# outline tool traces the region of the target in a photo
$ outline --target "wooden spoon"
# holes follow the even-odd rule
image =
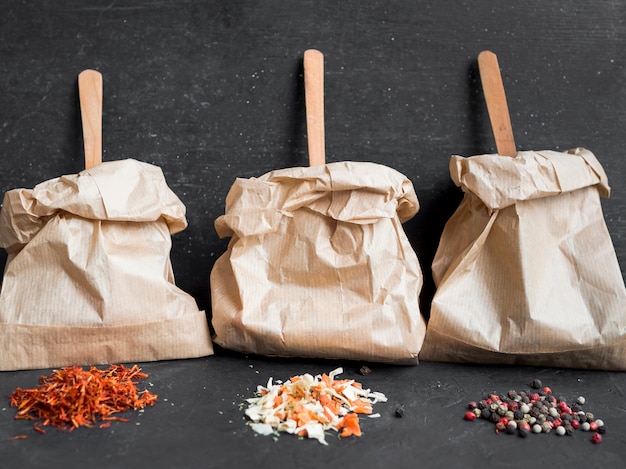
[[[311,49],[304,52],[304,70],[305,92],[306,115],[309,159],[309,166],[325,165],[325,140],[324,117],[324,55],[318,50]]]
[[[85,164],[86,170],[102,162],[102,111],[103,89],[103,82],[101,73],[94,70],[85,70],[78,75],[79,96],[81,112],[83,133],[85,160]]]
[[[492,51],[482,51],[478,57],[478,63],[481,80],[498,154],[504,156],[514,156],[517,152],[514,140],[508,107],[497,57]]]

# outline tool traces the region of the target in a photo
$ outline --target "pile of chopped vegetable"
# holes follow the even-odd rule
[[[343,368],[338,368],[328,374],[314,376],[307,374],[296,376],[283,383],[278,381],[275,385],[270,377],[266,387],[258,386],[256,393],[257,397],[246,399],[249,405],[244,414],[251,420],[250,425],[255,432],[265,435],[277,434],[282,432],[315,439],[326,446],[325,431],[332,430],[340,432],[340,437],[361,436],[358,414],[367,414],[373,417],[379,414],[372,414],[373,405],[378,402],[386,402],[387,398],[381,393],[363,389],[361,384],[349,379],[338,380],[334,378],[343,372]]]
[[[34,425],[35,430],[41,433],[46,433],[42,426],[53,426],[59,429],[71,431],[81,426],[93,426],[99,421],[104,421],[98,426],[107,428],[113,420],[125,422],[129,419],[111,416],[113,414],[131,409],[136,410],[148,405],[152,406],[158,397],[146,390],[139,392],[136,385],[136,381],[147,377],[136,364],[129,368],[122,365],[113,365],[104,371],[91,366],[89,370],[76,366],[54,370],[50,376],[41,376],[39,387],[31,389],[17,388],[11,396],[11,406],[17,407],[16,419],[38,420]]]

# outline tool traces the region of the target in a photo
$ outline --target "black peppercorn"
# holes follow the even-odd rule
[[[400,404],[395,407],[394,415],[397,417],[402,418],[404,415],[405,410],[403,405],[401,404]]]
[[[531,384],[531,387],[534,389],[540,389],[543,387],[542,384],[541,380],[537,379],[534,379]]]

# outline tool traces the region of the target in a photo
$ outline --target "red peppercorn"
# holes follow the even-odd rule
[[[531,428],[529,423],[524,421],[525,422],[520,423],[519,428],[526,431],[530,431]]]
[[[464,419],[470,421],[472,421],[476,419],[476,415],[475,413],[471,411],[467,411],[464,415]]]
[[[590,431],[596,431],[598,429],[598,425],[597,422],[593,421],[591,422],[590,423]]]
[[[602,439],[602,435],[598,433],[594,433],[591,438],[591,440],[594,444],[598,444],[601,443]]]
[[[564,401],[562,401],[557,404],[558,408],[562,413],[568,407],[566,402]]]
[[[548,395],[552,394],[552,391],[550,387],[544,387],[543,390],[544,393]]]
[[[580,425],[580,424],[579,420],[571,420],[570,422],[571,426],[575,429],[578,429]]]
[[[498,421],[497,423],[503,424],[505,426],[509,423],[509,419],[505,417],[501,417]]]
[[[537,393],[531,393],[529,396],[531,404],[539,400],[540,398],[539,394]]]

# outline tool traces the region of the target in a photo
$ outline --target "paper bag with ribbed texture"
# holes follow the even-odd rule
[[[453,156],[450,166],[452,180],[464,190],[464,198],[444,229],[433,263],[433,274],[437,288],[432,304],[427,334],[420,358],[424,360],[512,364],[616,370],[626,370],[626,290],[615,252],[602,214],[600,196],[609,196],[607,177],[594,155],[587,150],[580,148],[563,153],[552,151],[521,151],[514,157],[483,155],[466,158]]]
[[[416,364],[425,329],[418,302],[423,278],[417,258],[400,224],[417,214],[419,206],[412,184],[405,176],[390,168],[372,163],[340,162],[325,165],[277,170],[257,178],[237,179],[227,196],[225,214],[216,220],[215,227],[220,237],[231,237],[227,252],[217,260],[211,274],[212,310],[215,343],[236,351],[269,355],[352,359],[411,364]]]
[[[129,159],[104,163],[76,174],[64,176],[41,183],[33,189],[14,189],[5,194],[0,220],[0,244],[9,252],[0,297],[0,370],[10,370],[57,367],[81,364],[146,361],[204,356],[213,353],[205,312],[199,310],[194,299],[175,285],[170,261],[171,235],[187,227],[184,205],[168,187],[159,167]]]

